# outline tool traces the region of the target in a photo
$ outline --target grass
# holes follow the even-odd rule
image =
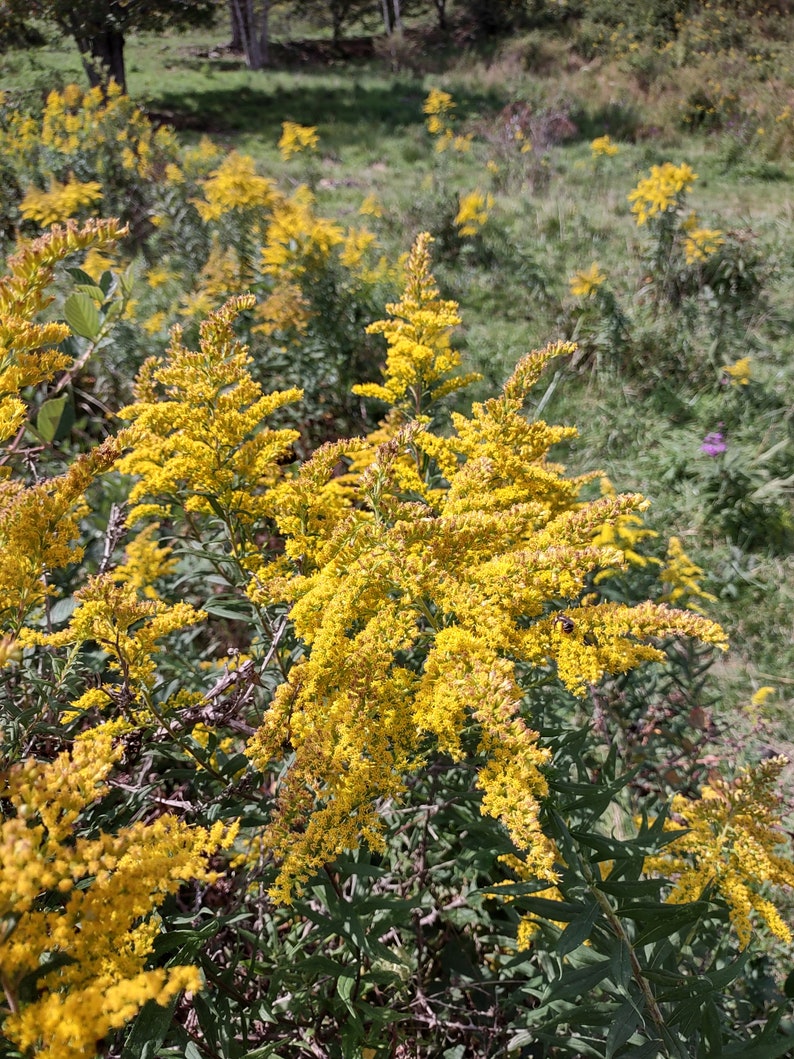
[[[638,257],[645,235],[635,225],[625,196],[652,164],[687,161],[699,175],[690,200],[707,225],[749,231],[768,269],[769,308],[746,332],[756,386],[777,403],[770,440],[791,434],[794,196],[789,155],[794,128],[785,108],[794,100],[794,44],[757,21],[743,31],[744,50],[722,51],[707,12],[666,52],[626,42],[588,56],[582,26],[532,32],[479,50],[408,39],[406,68],[394,72],[386,60],[335,61],[326,49],[322,65],[296,61],[297,49],[276,48],[277,66],[254,73],[222,49],[225,29],[131,38],[127,58],[130,94],[154,116],[172,122],[187,142],[205,133],[227,147],[254,155],[267,172],[284,173],[275,145],[284,119],[318,126],[324,160],[317,195],[322,211],[351,221],[364,197],[374,191],[386,206],[378,234],[392,258],[405,250],[417,229],[438,227],[455,194],[478,186],[493,192],[496,204],[484,238],[438,262],[437,274],[446,294],[459,300],[465,325],[458,344],[485,379],[473,395],[482,398],[504,379],[521,353],[569,332],[572,307],[567,278],[597,259],[629,314],[637,307]],[[707,586],[717,597],[714,612],[729,628],[734,652],[718,670],[727,705],[740,705],[763,683],[778,687],[777,708],[791,702],[794,655],[792,559],[788,551],[758,543],[748,550],[730,540],[708,509],[702,492],[707,461],[698,443],[724,416],[724,394],[717,375],[709,382],[655,369],[667,353],[652,331],[654,346],[645,368],[566,370],[543,411],[546,418],[579,424],[583,437],[564,452],[572,471],[600,466],[620,489],[639,489],[653,500],[649,522],[664,534],[676,533],[707,574]],[[46,49],[3,56],[0,88],[24,89],[31,95],[83,78],[72,42],[54,41]],[[475,135],[473,151],[452,160],[432,158],[421,103],[433,85],[453,93],[458,127]],[[484,168],[498,154],[505,107],[524,104],[538,134],[534,153],[523,158],[521,176],[501,186]],[[620,154],[594,164],[589,140],[606,133],[620,143]],[[296,28],[283,21],[274,25],[275,45],[285,45]],[[714,352],[718,364],[744,355],[735,338],[731,349]],[[715,42],[698,54],[692,45],[708,32]],[[552,132],[556,120],[571,123],[567,138]],[[712,114],[698,110],[704,91],[717,110]],[[742,429],[747,438],[754,409],[747,408]],[[766,420],[757,412],[760,445]],[[785,506],[791,493],[771,498]]]

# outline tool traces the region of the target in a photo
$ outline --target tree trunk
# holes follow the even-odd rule
[[[434,0],[438,21],[438,27],[441,31],[446,29],[446,0]]]
[[[232,35],[230,42],[228,46],[231,51],[237,52],[244,51],[245,34],[240,21],[240,14],[238,6],[234,0],[229,0],[228,6],[230,15]]]
[[[263,68],[268,63],[269,41],[269,32],[268,21],[270,0],[260,0],[258,11],[253,0],[230,0],[230,6],[233,16],[233,32],[239,32],[241,47],[245,55],[248,68],[254,70]]]
[[[270,0],[262,0],[260,31],[260,52],[262,64],[266,68],[270,63],[269,48],[269,20]]]
[[[108,30],[91,40],[91,55],[95,65],[99,68],[105,87],[114,79],[125,93],[127,89],[124,56],[124,35],[118,30]]]
[[[91,35],[86,35],[80,31],[79,25],[76,19],[70,18],[62,28],[73,37],[78,47],[86,74],[91,87],[99,87],[105,95],[109,83],[113,79],[125,93],[127,89],[124,56],[124,34],[119,30],[109,30]]]
[[[393,28],[391,18],[391,11],[389,3],[389,0],[381,0],[382,14],[383,15],[384,29],[387,36],[391,35]]]
[[[403,28],[401,13],[401,0],[392,0],[393,16],[393,25],[395,30],[398,34],[402,34]]]

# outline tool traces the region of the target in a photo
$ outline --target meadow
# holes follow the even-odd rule
[[[616,25],[595,5],[505,37],[478,41],[460,19],[446,35],[416,20],[399,41],[360,36],[337,49],[315,25],[273,10],[273,68],[253,72],[223,45],[225,29],[133,37],[127,45],[128,95],[89,93],[70,41],[0,55],[0,244],[9,260],[0,290],[3,325],[0,693],[3,704],[3,1056],[380,1057],[787,1055],[791,1050],[790,712],[794,682],[792,384],[794,33],[784,15],[705,5],[654,36],[638,14]]]

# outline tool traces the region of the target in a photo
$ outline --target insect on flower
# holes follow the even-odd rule
[[[566,634],[570,634],[574,631],[575,625],[574,621],[568,616],[564,614],[560,614],[554,618],[554,624],[560,623],[562,632]]]

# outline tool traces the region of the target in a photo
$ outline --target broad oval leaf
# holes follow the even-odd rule
[[[51,442],[65,438],[69,434],[75,419],[73,406],[68,395],[64,394],[60,397],[48,400],[41,406],[36,422],[36,430],[45,442]]]
[[[93,299],[86,293],[78,291],[71,294],[64,303],[64,315],[68,324],[74,332],[82,337],[92,340],[98,335],[101,324],[101,319]]]

